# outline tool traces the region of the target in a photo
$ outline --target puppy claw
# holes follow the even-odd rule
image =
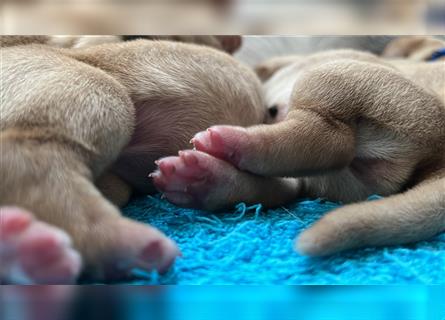
[[[180,158],[183,160],[186,165],[191,166],[196,165],[198,164],[198,160],[196,156],[193,153],[185,151],[180,151],[179,154]]]
[[[159,161],[159,168],[162,173],[163,174],[169,176],[174,174],[176,170],[175,166],[169,162],[163,161]]]

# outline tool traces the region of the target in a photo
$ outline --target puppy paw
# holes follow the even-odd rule
[[[315,231],[310,229],[303,232],[297,239],[295,245],[296,251],[303,255],[312,256],[321,256],[329,254],[329,240],[325,237],[321,236]]]
[[[22,209],[10,207],[2,207],[0,210],[0,259],[2,262],[2,268],[0,275],[2,282],[18,284],[66,284],[73,283],[79,274],[81,267],[81,259],[79,254],[72,248],[70,237],[63,231],[47,224],[36,220],[31,214]]]
[[[200,132],[193,137],[191,141],[196,149],[228,162],[241,169],[244,169],[242,165],[243,156],[248,155],[248,148],[251,141],[249,134],[245,128],[232,126],[213,126],[205,131]]]
[[[108,254],[105,260],[105,274],[102,276],[97,274],[92,276],[103,277],[107,280],[113,280],[124,279],[131,276],[131,270],[138,269],[148,272],[156,271],[161,274],[166,273],[172,266],[175,260],[181,253],[175,242],[170,239],[157,229],[145,224],[137,222],[127,218],[122,217],[117,221],[109,222],[112,224],[101,231],[105,237],[114,237],[111,241],[106,243]]]
[[[165,198],[176,205],[184,207],[190,207],[211,210],[217,209],[227,201],[225,194],[230,184],[230,175],[235,173],[236,169],[228,163],[202,152],[193,150],[179,151],[179,156],[163,158],[157,161],[158,169],[150,175],[157,189],[164,194]]]
[[[359,210],[355,211],[356,205],[349,205],[328,213],[308,229],[300,234],[295,243],[295,247],[298,252],[304,255],[313,256],[324,256],[348,250],[362,247],[365,245],[372,245],[373,243],[366,240],[367,235],[373,228],[367,226],[366,218],[363,222]]]
[[[154,270],[161,274],[165,274],[172,266],[176,258],[181,255],[181,254],[176,244],[170,239],[162,235],[149,240],[146,244],[141,247],[140,254],[138,255],[134,265],[135,267],[149,271]]]

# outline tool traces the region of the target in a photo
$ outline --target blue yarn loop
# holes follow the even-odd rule
[[[138,270],[133,270],[133,279],[124,283],[135,284],[376,284],[445,284],[445,232],[430,240],[408,245],[379,248],[369,248],[337,254],[329,257],[316,259],[302,256],[294,251],[294,239],[305,229],[309,227],[328,212],[341,207],[340,204],[321,199],[303,199],[284,207],[265,210],[260,204],[250,205],[239,203],[232,210],[216,213],[175,207],[157,195],[135,199],[123,210],[125,215],[158,228],[177,243],[184,257],[177,259],[174,268],[165,275],[160,276],[155,273]],[[382,197],[374,195],[367,200],[378,201]]]
[[[383,197],[379,195],[373,195],[369,196],[367,200],[370,201],[378,200],[383,199]]]
[[[226,221],[240,221],[246,214],[247,213],[253,210],[255,213],[254,218],[255,216],[255,221],[259,216],[262,210],[262,206],[261,204],[251,205],[253,206],[248,206],[244,203],[240,203],[235,206],[236,212],[235,210],[235,214],[239,214],[237,216],[230,218],[231,217],[223,219]]]

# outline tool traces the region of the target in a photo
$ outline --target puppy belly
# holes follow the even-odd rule
[[[206,128],[215,120],[205,114],[199,114],[199,110],[188,109],[187,107],[178,103],[172,103],[168,101],[152,101],[136,105],[136,127],[130,142],[123,150],[117,161],[113,166],[112,171],[133,187],[138,193],[151,193],[156,190],[148,176],[156,167],[154,161],[163,157],[177,155],[179,150],[190,149],[189,141],[195,133]]]
[[[155,190],[151,181],[148,176],[156,167],[154,161],[160,158],[177,155],[178,150],[191,149],[190,139],[197,133],[215,124],[244,125],[254,124],[264,117],[258,117],[256,110],[257,106],[253,104],[243,104],[243,101],[238,101],[226,96],[223,91],[213,93],[214,97],[204,99],[198,95],[187,96],[183,94],[179,95],[151,97],[135,103],[136,115],[136,127],[129,144],[123,150],[118,160],[111,170],[129,184],[139,193],[150,193]],[[242,104],[242,108],[237,107]]]

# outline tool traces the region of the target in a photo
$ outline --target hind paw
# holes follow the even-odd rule
[[[0,280],[7,283],[22,284],[65,284],[72,283],[76,280],[81,268],[81,259],[79,254],[72,247],[70,238],[64,231],[42,222],[35,220],[33,216],[23,209],[11,207],[2,207],[0,210],[0,259],[2,262],[2,269],[0,273]]]
[[[157,161],[158,169],[150,175],[155,185],[159,191],[163,193],[166,199],[175,204],[180,206],[207,209],[211,210],[220,206],[225,199],[227,191],[231,186],[231,177],[237,171],[234,167],[227,163],[203,152],[192,150],[179,151],[179,156],[175,156],[163,158]]]

